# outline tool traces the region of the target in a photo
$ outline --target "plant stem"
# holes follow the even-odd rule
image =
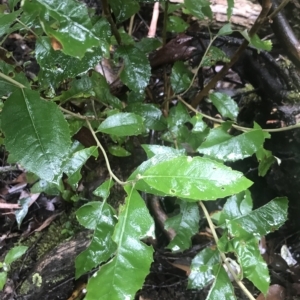
[[[97,144],[97,145],[100,149],[104,157],[108,171],[110,175],[118,184],[123,185],[125,185],[129,182],[124,182],[122,181],[112,172],[108,158],[106,153],[105,150],[97,137],[95,132],[92,127],[88,119],[86,119],[86,122]]]
[[[11,83],[16,86],[22,89],[26,88],[26,86],[24,86],[24,85],[20,83],[8,76],[0,72],[0,77]]]
[[[229,271],[240,288],[244,293],[250,300],[255,300],[255,298],[253,296],[245,286],[242,282],[237,276],[235,272],[227,260],[226,256],[223,252],[219,251],[223,262],[224,262],[228,269],[228,271]],[[218,237],[216,233],[214,224],[213,223],[205,206],[202,201],[199,201],[199,204],[203,211],[206,218],[211,231],[215,241],[216,245],[217,245],[218,239]]]

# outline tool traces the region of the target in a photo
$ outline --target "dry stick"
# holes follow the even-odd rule
[[[103,16],[107,18],[108,22],[110,23],[112,32],[115,37],[118,44],[119,45],[120,45],[122,41],[121,42],[121,37],[114,21],[110,12],[109,6],[107,2],[107,0],[101,0],[102,4],[103,14]]]
[[[148,32],[148,38],[154,38],[156,34],[157,25],[159,14],[159,2],[155,2],[154,7],[153,5],[153,10],[152,17],[150,25]]]
[[[249,291],[244,285],[242,281],[239,279],[229,263],[228,262],[226,256],[223,252],[220,251],[220,255],[222,259],[223,263],[224,262],[234,279],[237,284],[247,297],[251,300],[255,300],[255,299],[251,293]],[[205,215],[209,225],[211,231],[213,236],[216,243],[216,245],[218,241],[218,237],[216,233],[214,225],[205,206],[202,201],[199,201],[199,204],[203,211]]]
[[[237,50],[231,59],[231,61],[223,66],[223,67],[214,77],[192,101],[191,106],[192,104],[192,107],[196,108],[200,102],[209,92],[212,88],[214,88],[218,81],[223,78],[231,67],[232,67],[234,63],[236,63],[242,53],[247,47],[249,43],[246,39],[242,44]],[[272,4],[271,4],[270,0],[263,0],[262,5],[262,10],[260,14],[256,20],[253,26],[250,30],[249,34],[250,39],[258,30],[264,22],[270,9]]]

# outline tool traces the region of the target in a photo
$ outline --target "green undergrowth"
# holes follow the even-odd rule
[[[167,31],[177,34],[189,25],[172,13],[181,12],[200,19],[213,17],[209,1],[186,0],[183,4],[161,4],[166,14],[163,36],[155,39],[145,38],[138,41],[131,36],[131,26],[127,32],[121,25],[140,11],[141,4],[137,1],[113,0],[108,8],[106,1],[101,1],[105,16],[92,15],[83,3],[71,0],[23,0],[19,8],[15,10],[16,1],[8,1],[7,13],[2,12],[0,20],[0,34],[3,42],[13,32],[18,32],[25,40],[28,35],[35,35],[35,48],[32,54],[41,68],[34,80],[28,79],[24,72],[17,72],[15,66],[0,61],[1,127],[10,163],[18,163],[41,179],[34,187],[34,191],[61,195],[67,202],[77,202],[83,198],[78,190],[82,178],[81,169],[89,159],[101,159],[110,177],[94,190],[96,198],[84,199],[85,204],[76,211],[76,218],[82,226],[93,231],[90,246],[75,259],[76,278],[97,268],[87,285],[85,300],[114,300],[133,299],[137,291],[141,289],[153,261],[154,247],[147,240],[155,239],[155,224],[142,196],[175,197],[180,211],[166,221],[165,227],[173,229],[176,234],[167,247],[172,252],[179,253],[191,247],[191,239],[198,231],[200,218],[206,218],[217,247],[201,250],[192,261],[187,288],[200,289],[211,285],[207,299],[235,299],[233,281],[250,299],[254,299],[242,282],[244,278],[250,280],[256,288],[266,294],[270,283],[268,268],[259,251],[258,245],[260,238],[277,229],[287,220],[287,197],[270,199],[266,205],[254,210],[250,189],[253,183],[242,173],[231,168],[230,163],[250,158],[256,163],[258,175],[263,177],[278,160],[264,146],[265,140],[270,138],[270,134],[255,123],[250,129],[237,125],[239,108],[234,100],[224,93],[212,92],[206,99],[223,119],[216,119],[192,108],[186,96],[193,85],[197,74],[192,73],[187,63],[175,62],[170,72],[165,74],[166,86],[164,102],[149,97],[151,69],[148,54],[161,46]],[[110,157],[131,157],[136,147],[144,150],[146,159],[123,181],[112,171]],[[99,62],[104,63],[105,59],[120,67],[117,78],[127,91],[121,97],[111,92],[108,80],[94,69]],[[198,68],[212,66],[218,61],[230,61],[221,50],[211,46],[216,37],[232,34],[233,30],[228,22],[212,37],[211,43]],[[239,33],[259,51],[271,49],[271,44],[244,30]],[[85,146],[72,138],[83,127],[88,130],[96,145]],[[110,190],[116,184],[126,195],[116,208],[109,204]],[[214,201],[221,198],[227,199],[224,207],[211,216],[206,209],[205,201]],[[62,231],[74,231],[73,225],[64,229],[54,227],[57,221],[49,228],[49,237],[59,241]],[[16,213],[16,220],[20,224],[26,215],[30,198],[20,199],[21,210]],[[233,2],[228,1],[228,20],[231,15]],[[147,135],[151,137],[149,144],[135,141],[147,140]],[[46,240],[42,250],[49,251]],[[208,119],[216,126],[208,126]]]

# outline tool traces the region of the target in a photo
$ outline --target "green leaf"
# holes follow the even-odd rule
[[[222,116],[228,118],[235,121],[239,112],[238,106],[234,100],[230,97],[224,93],[214,92],[216,93],[209,94],[209,97],[212,102],[218,110]]]
[[[191,272],[188,279],[188,289],[201,289],[213,281],[215,277],[214,272],[214,267],[220,264],[220,260],[219,251],[216,249],[209,248],[205,248],[205,249],[198,253],[193,259],[191,265]]]
[[[252,212],[252,200],[250,192],[247,190],[232,196],[228,198],[221,212],[219,219],[219,225],[223,224],[226,220],[231,220],[238,217],[245,215]]]
[[[10,264],[18,259],[27,251],[28,247],[26,246],[16,246],[9,250],[9,251],[6,255],[4,261],[5,263],[9,265]]]
[[[109,153],[115,156],[120,157],[126,157],[131,155],[131,153],[126,150],[126,149],[121,146],[117,145],[109,145],[108,148]]]
[[[220,49],[214,46],[211,46],[207,54],[204,58],[203,61],[202,66],[209,67],[216,65],[217,62],[222,62],[226,63],[230,61],[230,60],[225,53]]]
[[[18,201],[19,205],[22,207],[20,210],[16,210],[15,212],[16,220],[18,225],[18,229],[20,229],[20,226],[23,220],[27,214],[28,212],[29,205],[31,201],[31,198],[29,197],[25,198],[23,198]]]
[[[260,129],[254,129],[250,131],[244,133],[237,136],[232,136],[226,132],[231,125],[225,122],[217,128],[211,130],[206,139],[197,150],[198,152],[223,161],[236,161],[250,156],[254,154],[257,150],[261,148],[264,142],[265,138],[264,132]]]
[[[166,220],[165,225],[166,230],[170,228],[175,229],[176,235],[172,241],[168,244],[167,248],[173,251],[183,251],[190,248],[191,244],[191,238],[198,232],[199,226],[200,215],[199,214],[199,208],[197,203],[189,203],[181,200],[177,200],[180,206],[180,212],[176,216],[170,217]]]
[[[193,126],[192,132],[196,133],[198,132],[202,132],[207,128],[207,124],[203,121],[203,116],[200,114],[196,114],[198,115],[193,116],[191,120],[190,121]]]
[[[145,127],[150,129],[157,130],[162,130],[166,129],[166,120],[163,115],[160,109],[156,107],[156,106],[152,104],[135,103],[127,106],[126,109],[128,112],[132,112],[143,117],[145,121],[144,122]]]
[[[129,186],[125,186],[124,188],[128,195],[125,200],[125,205],[120,208],[119,222],[117,223],[113,237],[114,242],[117,244],[117,250],[114,258],[109,262],[101,267],[101,268],[88,282],[86,300],[91,300],[98,299],[100,294],[102,300],[120,299],[133,299],[135,294],[142,286],[145,278],[149,272],[151,264],[153,260],[153,251],[152,247],[147,245],[139,240],[150,236],[154,236],[154,223],[146,206],[144,201],[136,190]],[[124,279],[125,278],[130,278],[130,284]]]
[[[178,155],[184,155],[186,150],[182,149],[181,150],[165,146],[157,145],[143,144],[142,147],[145,151],[147,155],[148,158],[151,158],[156,155],[162,155],[167,154],[165,155],[171,154]]]
[[[110,105],[114,108],[121,109],[123,108],[121,101],[116,97],[111,94],[109,85],[106,80],[105,77],[98,73],[94,72],[90,78],[92,85],[94,91],[96,95],[96,100],[103,103]]]
[[[170,109],[167,121],[168,123],[168,127],[171,128],[175,126],[179,126],[185,124],[183,123],[189,122],[191,118],[188,112],[186,107],[180,102],[174,107],[173,107]]]
[[[268,290],[270,282],[270,278],[267,265],[260,253],[257,239],[253,238],[241,239],[236,238],[231,241],[234,251],[236,254],[243,271],[243,275],[253,283],[262,293],[266,294]]]
[[[192,74],[184,63],[180,61],[176,61],[178,62],[175,62],[172,69],[171,78],[171,85],[173,90],[175,94],[177,94],[187,89],[188,89],[189,86],[191,82],[192,76]]]
[[[107,261],[113,254],[116,250],[116,244],[112,241],[112,236],[116,222],[115,213],[114,209],[105,202],[91,202],[84,205],[77,210],[76,215],[80,224],[90,229],[95,229],[91,243],[88,248],[77,256],[75,261],[76,271],[76,278],[79,278],[80,276],[96,267],[101,263]]]
[[[100,197],[104,199],[107,199],[109,195],[109,190],[110,192],[111,187],[113,187],[114,183],[111,179],[109,180],[107,180],[104,182],[98,187],[93,192],[94,195]]]
[[[0,272],[0,291],[1,291],[6,283],[7,277],[7,272]]]
[[[272,154],[272,152],[267,150],[263,148],[261,148],[256,152],[256,156],[259,162],[258,171],[259,176],[265,176],[268,171],[270,168],[276,161],[275,157]]]
[[[184,3],[189,12],[201,20],[207,17],[211,19],[212,19],[212,12],[210,6],[210,2],[207,0],[185,0]]]
[[[231,18],[234,6],[234,0],[227,0],[228,7],[227,8],[227,19],[230,20],[230,18]]]
[[[15,22],[16,19],[20,13],[20,11],[16,11],[8,14],[2,13],[0,13],[0,36],[2,36],[6,34],[11,26],[13,22]]]
[[[111,116],[110,116],[103,121],[98,128],[98,131],[108,134],[112,135],[121,136],[125,136],[138,135],[144,132],[145,131],[144,122],[143,118],[133,113],[119,113]]]
[[[168,18],[167,27],[167,31],[172,32],[179,33],[184,31],[188,28],[188,24],[180,17],[176,16],[169,16]]]
[[[269,40],[262,41],[256,34],[250,38],[250,37],[246,29],[242,31],[240,31],[240,32],[247,41],[253,46],[259,50],[271,51],[272,49],[272,42]]]
[[[2,61],[0,61],[0,69],[2,73],[8,76],[19,83],[29,88],[30,86],[28,81],[24,73],[22,72],[19,73],[14,70],[13,66],[9,65]],[[19,90],[19,87],[18,87],[12,83],[0,77],[0,97],[6,96],[17,90]]]
[[[161,42],[158,39],[154,38],[142,38],[140,41],[135,43],[135,46],[139,49],[145,53],[149,53],[155,50],[161,46]]]
[[[35,55],[40,67],[39,77],[40,83],[44,86],[49,86],[55,87],[68,78],[73,78],[80,74],[84,74],[89,70],[94,68],[99,62],[102,58],[103,54],[99,46],[94,52],[87,52],[82,59],[71,57],[59,51],[54,51],[51,46],[49,37],[40,37],[36,42]]]
[[[93,47],[100,46],[99,39],[92,31],[92,25],[88,15],[87,7],[82,3],[70,0],[61,1],[59,0],[36,0],[32,1],[24,1],[23,10],[29,13],[37,11],[39,12],[40,20],[42,26],[44,30],[49,37],[54,37],[62,46],[62,50],[65,54],[79,58],[82,58],[87,51],[93,51]]]
[[[233,287],[231,282],[223,266],[220,264],[217,268],[218,268],[218,270],[215,275],[215,280],[206,298],[206,300],[217,300],[215,299],[222,300],[236,300],[236,299]]]
[[[83,149],[70,154],[68,158],[64,163],[63,167],[63,171],[69,178],[68,177],[68,182],[70,185],[74,185],[78,183],[81,178],[81,174],[78,172],[85,163],[92,155],[97,158],[98,154],[98,151],[96,146],[91,146],[93,147]]]
[[[62,162],[69,150],[70,146],[70,138],[68,125],[56,104],[42,100],[37,92],[26,89],[23,90],[19,89],[12,94],[5,102],[2,114],[2,129],[5,135],[5,140],[6,148],[16,160],[20,162],[27,170],[36,174],[41,178],[47,181],[56,181],[62,174]]]
[[[253,183],[245,178],[241,172],[234,171],[230,168],[209,159],[200,157],[191,157],[182,156],[161,162],[148,169],[140,175],[140,179],[142,180],[151,187],[164,193],[167,195],[179,197],[193,201],[206,200],[213,200],[240,192],[248,188]]]
[[[231,235],[235,237],[239,237],[245,234],[245,233],[249,234],[250,233],[258,237],[265,235],[279,228],[287,219],[287,215],[288,201],[286,197],[279,197],[274,199],[265,205],[247,214],[230,221],[227,223],[227,227]]]
[[[228,23],[226,24],[220,28],[220,29],[217,34],[219,36],[223,36],[232,34],[233,30],[232,31],[231,25],[232,24]],[[228,2],[231,1],[230,2],[233,0],[227,0]],[[228,13],[228,10],[227,11]]]
[[[132,45],[125,45],[119,47],[115,53],[116,57],[122,58],[124,61],[124,67],[120,74],[120,78],[124,84],[126,84],[130,89],[138,92],[142,92],[148,84],[151,73],[150,65],[147,57],[145,53]]]
[[[132,16],[139,11],[140,7],[137,1],[135,0],[128,1],[126,0],[110,0],[109,3],[116,19],[118,23],[122,22],[126,20],[130,17]]]

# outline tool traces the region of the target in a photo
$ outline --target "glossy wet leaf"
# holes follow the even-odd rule
[[[193,126],[192,132],[202,132],[207,128],[207,124],[203,121],[203,116],[199,114],[198,114],[194,116],[193,116],[191,120],[190,121]]]
[[[193,75],[186,65],[182,62],[180,61],[176,61],[178,62],[175,62],[172,69],[171,78],[171,85],[173,90],[175,94],[177,94],[184,91],[189,88],[190,83],[193,76],[191,75]]]
[[[136,293],[142,286],[146,276],[148,275],[153,258],[153,250],[151,246],[148,246],[140,240],[154,235],[154,223],[146,206],[144,201],[136,190],[129,186],[125,186],[127,195],[124,206],[120,207],[119,219],[112,237],[117,246],[116,254],[107,264],[103,265],[100,269],[88,282],[86,300],[92,300],[97,299],[101,294],[101,299],[105,300],[118,299],[133,299]],[[130,285],[128,282],[125,278],[130,279]]]
[[[9,250],[5,257],[4,261],[6,264],[10,264],[21,257],[27,250],[29,248],[26,246],[16,246]]]
[[[238,106],[234,100],[230,97],[224,93],[215,92],[210,94],[209,93],[209,97],[212,102],[216,107],[221,115],[232,120],[236,120],[237,116],[239,112]]]
[[[206,300],[217,300],[215,299],[222,300],[236,300],[234,289],[230,280],[223,266],[221,264],[216,268],[218,269],[215,275],[215,279],[213,284],[206,298]]]
[[[111,7],[117,22],[122,22],[124,21],[139,11],[140,6],[136,0],[126,1],[128,0],[110,0],[109,4],[110,4]]]
[[[148,84],[150,78],[151,72],[150,65],[147,57],[145,53],[132,45],[125,45],[119,47],[115,53],[116,57],[121,57],[124,61],[124,67],[120,74],[120,78],[124,84],[125,84],[132,90],[140,92],[144,90]]]
[[[96,188],[93,192],[94,195],[100,197],[104,199],[108,198],[110,191],[111,187],[115,184],[114,183],[112,180],[106,180],[106,181],[102,183],[99,187]]]
[[[165,228],[167,229],[171,228],[175,230],[176,235],[172,241],[168,244],[167,248],[172,250],[173,252],[178,251],[183,251],[190,248],[191,244],[191,238],[198,232],[199,226],[200,215],[199,214],[199,208],[197,203],[191,203],[180,200],[178,200],[180,206],[180,210],[178,214],[174,216],[168,218],[165,223]]]
[[[244,234],[243,230],[248,233],[254,234],[255,236],[260,237],[272,232],[280,227],[287,219],[287,215],[288,201],[286,197],[279,197],[272,200],[268,203],[261,207],[247,214],[232,220],[227,223],[227,227],[231,235],[237,237],[241,236]]]
[[[186,107],[180,102],[178,104],[170,109],[169,114],[167,119],[168,127],[171,128],[175,126],[179,126],[185,124],[183,123],[189,122],[191,118],[188,112]]]
[[[106,261],[113,255],[116,250],[116,245],[112,239],[115,224],[116,224],[115,212],[113,208],[105,202],[96,202],[94,201],[81,206],[76,213],[79,223],[87,228],[94,230],[91,242],[87,249],[78,255],[75,260],[76,272],[76,278],[79,278],[80,276],[96,267],[101,263]],[[107,191],[109,195],[109,187]]]
[[[185,150],[183,149],[177,149],[170,147],[158,145],[144,144],[143,143],[142,147],[145,151],[147,155],[148,158],[150,158],[156,155],[171,154],[179,155],[183,155],[185,154]]]
[[[120,136],[125,136],[138,135],[144,132],[145,129],[144,122],[143,118],[133,113],[119,113],[108,117],[102,122],[98,128],[98,131],[108,134],[113,135]]]
[[[213,200],[231,195],[242,191],[251,186],[252,182],[245,178],[241,172],[234,171],[230,168],[209,159],[200,157],[191,157],[182,156],[167,160],[166,160],[151,167],[141,174],[141,179],[151,187],[168,195],[179,197],[193,201],[206,200]]]
[[[48,36],[56,39],[62,46],[62,50],[65,54],[76,57],[82,58],[87,51],[93,51],[93,48],[100,45],[98,37],[92,32],[92,24],[89,17],[86,5],[77,1],[67,0],[63,1],[57,0],[37,0],[33,1],[24,1],[23,10],[29,13],[38,11],[42,27]],[[51,16],[52,22],[48,21]]]
[[[262,257],[258,245],[258,240],[255,238],[249,239],[242,239],[234,238],[231,242],[233,249],[237,256],[240,264],[242,268],[244,277],[248,278],[262,293],[266,294],[268,290],[270,282],[270,278],[267,264]]]
[[[3,61],[0,61],[0,70],[4,75],[8,76],[19,83],[29,88],[30,86],[28,80],[25,75],[24,73],[20,72],[21,73],[16,72],[14,68]],[[15,91],[21,89],[12,83],[7,80],[0,77],[0,95],[1,97],[6,96]]]
[[[220,265],[221,260],[220,259],[219,253],[217,249],[206,248],[198,253],[193,259],[191,265],[191,272],[188,279],[188,289],[201,289],[212,282],[215,277],[214,273],[214,269],[216,265]]]
[[[77,184],[81,178],[81,174],[77,171],[80,171],[82,167],[91,156],[97,157],[98,155],[98,151],[96,146],[92,146],[92,147],[87,148],[71,153],[67,160],[64,163],[63,168],[63,172],[69,177],[68,179],[68,183],[72,185]]]
[[[197,150],[199,153],[224,161],[236,161],[253,155],[256,151],[262,147],[264,142],[265,138],[264,132],[260,129],[254,129],[236,136],[230,135],[227,131],[230,125],[228,123],[224,123],[217,128],[212,129],[208,135],[206,139]]]
[[[55,87],[68,78],[73,78],[80,74],[86,73],[89,70],[94,68],[98,64],[101,59],[103,55],[102,51],[99,47],[93,52],[87,52],[82,59],[77,59],[79,58],[69,56],[65,54],[60,51],[54,51],[51,46],[49,37],[41,37],[36,41],[35,56],[41,68],[38,75],[40,82],[43,86],[51,86]]]
[[[47,181],[56,181],[62,174],[62,162],[69,150],[70,146],[70,139],[68,125],[56,104],[40,99],[38,92],[26,89],[22,90],[21,89],[14,92],[5,102],[2,114],[2,129],[5,135],[5,142],[6,148],[17,161],[26,169],[36,174],[41,178]]]
[[[135,103],[127,106],[126,109],[128,112],[132,112],[143,117],[145,121],[144,122],[145,127],[150,129],[157,130],[162,130],[166,129],[167,125],[166,124],[166,120],[163,115],[161,110],[159,108],[152,104]]]
[[[276,161],[275,157],[272,154],[272,152],[267,150],[263,148],[261,148],[256,152],[256,156],[259,162],[258,171],[259,176],[265,176],[269,170],[270,168]]]
[[[231,220],[238,217],[245,215],[252,212],[252,200],[251,195],[249,190],[240,193],[232,196],[228,198],[221,212],[219,219],[219,225],[224,223],[226,219],[227,220]]]

